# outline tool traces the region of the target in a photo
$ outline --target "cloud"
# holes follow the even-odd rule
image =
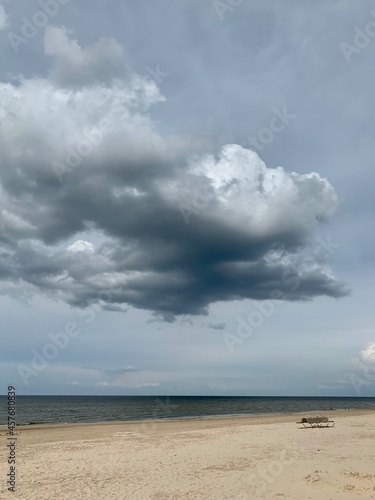
[[[227,326],[225,322],[221,322],[223,323],[210,323],[208,324],[209,328],[217,330],[224,330],[226,327]]]
[[[201,154],[186,137],[162,136],[148,114],[151,106],[164,100],[155,82],[134,72],[123,49],[115,40],[102,38],[95,44],[82,48],[62,27],[46,29],[45,51],[53,60],[48,78],[22,78],[16,83],[0,83],[0,212],[1,216],[0,251],[0,279],[58,298],[73,306],[84,307],[96,302],[108,310],[126,311],[128,306],[148,310],[168,321],[185,314],[206,314],[211,303],[243,299],[269,299],[277,289],[285,300],[308,300],[321,295],[340,297],[348,293],[345,285],[336,279],[328,265],[312,257],[307,264],[304,257],[317,227],[330,218],[337,204],[337,195],[329,182],[317,173],[298,174],[279,167],[269,169],[256,153],[235,144],[226,145],[216,154]],[[187,224],[183,216],[187,209],[192,213]]]
[[[108,375],[113,375],[117,376],[118,375],[122,375],[128,373],[138,372],[142,370],[140,370],[130,365],[129,366],[121,368],[122,367],[114,368],[110,368],[106,369],[91,367],[82,367],[82,369],[87,370],[104,373]]]
[[[90,367],[82,368],[85,370],[89,370],[95,372],[95,374],[101,378],[105,378],[108,380],[100,380],[96,382],[96,386],[101,387],[113,387],[132,388],[155,387],[159,386],[162,382],[150,382],[150,377],[153,377],[158,374],[147,371],[138,369],[130,365],[124,368],[99,369]]]
[[[139,384],[132,386],[133,387],[137,388],[150,387],[157,387],[161,385],[161,383],[159,382],[147,382]]]
[[[110,375],[121,375],[127,373],[140,371],[140,370],[133,367],[129,365],[129,366],[125,368],[121,368],[105,369],[104,372]]]
[[[371,343],[364,349],[359,353],[359,357],[362,362],[366,364],[375,364],[375,342]]]
[[[173,323],[176,321],[176,317],[174,313],[170,312],[155,311],[152,313],[152,317],[148,319],[148,323],[160,322]]]
[[[67,250],[74,253],[81,252],[94,253],[95,251],[94,246],[89,242],[81,240],[78,240],[73,243],[67,247]]]
[[[0,31],[4,29],[7,25],[7,16],[5,12],[5,10],[2,4],[0,4]]]
[[[99,387],[108,387],[109,385],[110,384],[106,381],[100,381],[96,383],[96,386]]]
[[[131,69],[124,48],[113,39],[101,38],[95,44],[82,48],[77,41],[69,39],[68,31],[65,28],[47,27],[44,40],[45,53],[53,58],[53,64],[50,74],[52,80],[62,86],[73,87],[79,88],[85,85],[108,83],[116,79],[129,81],[137,77]]]

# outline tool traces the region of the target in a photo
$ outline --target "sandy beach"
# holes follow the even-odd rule
[[[32,500],[69,499],[154,499],[234,499],[239,500],[263,498],[276,499],[340,499],[375,498],[375,410],[326,412],[336,423],[334,428],[304,429],[296,423],[304,414],[298,414],[176,420],[21,427],[17,429],[16,460],[16,475],[17,491],[14,497]],[[7,462],[6,429],[1,428],[1,454],[2,472],[0,498],[11,498],[6,485]]]

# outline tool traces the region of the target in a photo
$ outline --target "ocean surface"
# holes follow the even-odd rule
[[[234,397],[158,396],[32,396],[18,396],[16,402],[16,419],[17,425],[46,423],[64,423],[110,421],[143,419],[178,418],[235,415],[248,415],[313,411],[324,411],[331,407],[336,410],[375,408],[375,398],[309,397]],[[7,425],[7,396],[0,396],[0,426]]]

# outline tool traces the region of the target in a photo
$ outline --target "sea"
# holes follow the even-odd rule
[[[283,414],[293,412],[322,412],[332,407],[334,410],[375,409],[375,398],[343,397],[242,397],[168,396],[18,396],[16,400],[16,425],[76,423],[135,420],[144,419],[175,419],[246,415]],[[0,426],[7,425],[7,396],[0,396]]]

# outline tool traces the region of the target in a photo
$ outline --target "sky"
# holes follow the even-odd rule
[[[373,306],[375,177],[373,143],[375,125],[372,110],[375,69],[375,9],[372,1],[309,0],[205,0],[151,1],[110,0],[0,0],[0,314],[1,334],[0,377],[4,393],[8,385],[15,385],[19,394],[334,396],[375,396],[375,314]]]

